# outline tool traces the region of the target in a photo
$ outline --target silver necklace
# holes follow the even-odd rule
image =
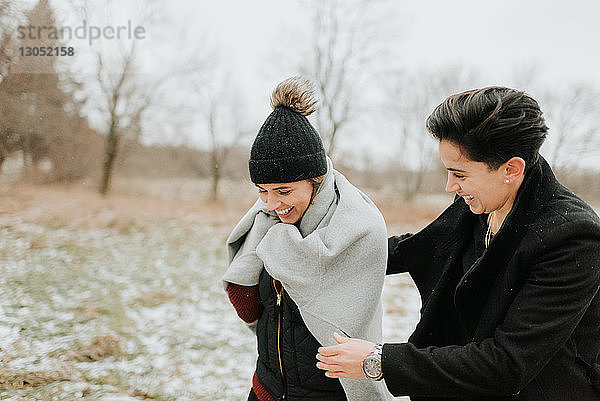
[[[485,248],[488,248],[490,242],[493,237],[494,234],[492,233],[491,226],[492,221],[493,217],[492,212],[488,215],[487,224],[487,230],[485,235],[484,242]]]

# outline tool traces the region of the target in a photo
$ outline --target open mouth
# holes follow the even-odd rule
[[[291,212],[294,207],[292,206],[286,209],[280,210],[276,210],[277,215],[280,217],[287,217]]]

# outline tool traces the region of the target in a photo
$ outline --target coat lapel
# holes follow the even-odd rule
[[[409,341],[417,346],[436,345],[440,346],[454,343],[458,340],[454,336],[456,332],[457,318],[452,300],[456,286],[462,274],[461,259],[461,253],[470,236],[470,229],[476,216],[470,212],[467,205],[460,198],[456,198],[453,204],[444,211],[435,221],[418,233],[404,241],[403,249],[409,265],[416,266],[410,273],[418,287],[422,299],[421,318]]]

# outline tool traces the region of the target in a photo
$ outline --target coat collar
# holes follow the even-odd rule
[[[514,230],[518,229],[527,225],[535,219],[540,206],[546,203],[550,200],[559,184],[551,168],[545,159],[540,156],[538,162],[534,164],[525,179],[518,192],[513,206],[506,219],[506,226]]]

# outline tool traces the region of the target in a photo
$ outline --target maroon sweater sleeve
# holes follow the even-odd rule
[[[258,285],[250,286],[243,286],[230,283],[228,286],[227,291],[229,299],[236,311],[239,317],[246,323],[253,323],[259,318],[262,312],[263,308],[259,293]]]
[[[259,401],[277,401],[260,382],[258,378],[257,373],[255,372],[253,377],[252,384],[252,388]]]

